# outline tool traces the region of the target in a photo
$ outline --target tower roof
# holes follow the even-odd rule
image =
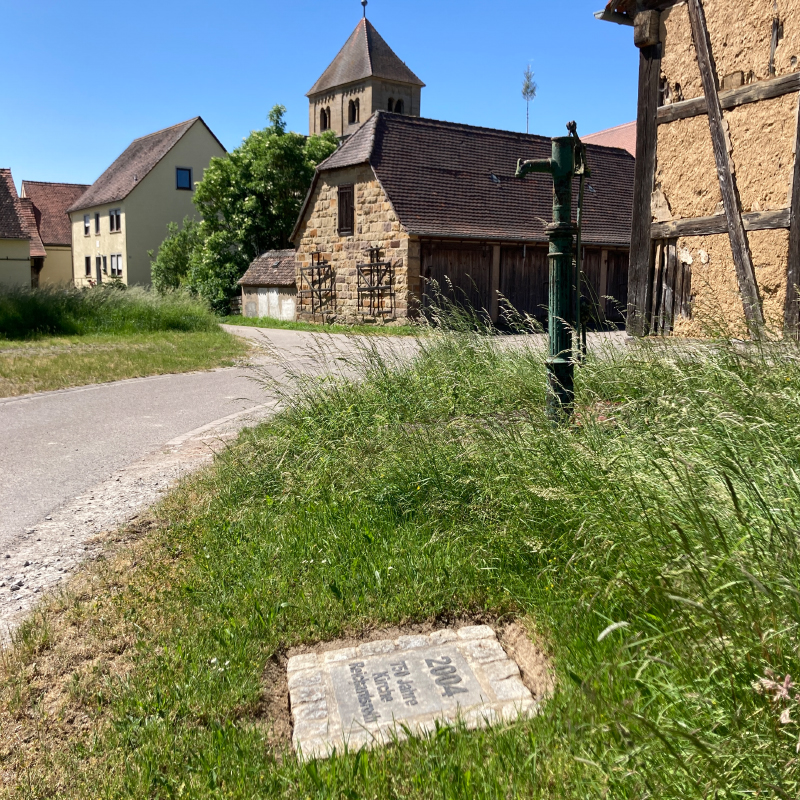
[[[362,19],[337,56],[307,94],[309,96],[343,85],[370,77],[380,78],[420,86],[425,85],[398,57],[367,19]]]

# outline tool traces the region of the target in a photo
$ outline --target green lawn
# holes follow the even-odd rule
[[[159,374],[203,370],[232,365],[247,354],[249,347],[241,340],[217,328],[206,331],[163,331],[148,333],[94,334],[79,336],[48,336],[29,341],[0,341],[0,398],[77,386]]]
[[[436,333],[422,340],[422,354],[413,365],[388,370],[374,349],[362,382],[305,387],[279,418],[250,432],[165,502],[149,532],[136,532],[19,632],[15,649],[5,655],[0,692],[0,778],[13,798],[522,798],[666,800],[798,797],[798,693],[784,676],[800,674],[800,558],[800,351],[719,346],[694,355],[681,345],[613,350],[579,370],[576,424],[555,428],[543,416],[544,357],[534,348],[497,349],[487,337]],[[288,648],[397,624],[450,621],[459,616],[522,618],[551,651],[559,685],[537,719],[477,732],[449,729],[390,748],[303,765],[296,760],[286,740],[284,659]]]
[[[282,321],[267,317],[257,318],[250,318],[236,315],[219,318],[221,322],[225,324],[320,333],[319,332],[345,334],[398,336],[410,336],[419,335],[425,328],[419,325],[387,325],[377,324],[367,325],[316,324],[304,322],[292,322]]]

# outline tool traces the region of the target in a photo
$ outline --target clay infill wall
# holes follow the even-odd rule
[[[701,235],[681,235],[681,227],[673,226],[673,236],[653,237],[650,308],[652,333],[706,334],[712,325],[736,335],[748,334],[741,289],[730,241],[715,157],[709,117],[706,113],[664,121],[663,107],[705,96],[687,2],[663,11],[660,18],[661,78],[654,189],[651,212],[653,223],[669,223],[713,217],[721,218],[718,232]],[[795,86],[789,93],[723,109],[723,130],[739,205],[738,212],[745,215],[746,238],[765,323],[770,329],[784,329],[789,272],[789,232],[798,130],[798,93]],[[722,92],[782,78],[800,70],[800,0],[702,0],[717,85]],[[780,220],[763,221],[763,212],[777,212]],[[751,231],[751,220],[773,229]]]

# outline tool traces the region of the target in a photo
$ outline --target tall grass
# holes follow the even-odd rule
[[[540,341],[468,334],[439,331],[421,339],[417,359],[394,358],[384,342],[363,342],[343,367],[344,379],[319,382],[298,373],[291,392],[280,388],[287,409],[279,418],[249,433],[163,509],[167,525],[158,564],[180,563],[178,577],[159,572],[153,590],[118,595],[101,608],[93,592],[90,617],[110,618],[113,608],[139,630],[135,664],[122,681],[97,688],[95,705],[114,724],[82,746],[65,782],[80,796],[363,798],[694,798],[797,797],[800,702],[790,676],[800,674],[800,510],[800,350],[793,344],[750,345],[665,343],[595,348],[578,374],[575,424],[555,428],[544,415],[544,360]],[[254,722],[264,713],[263,664],[285,648],[380,625],[486,612],[529,617],[552,650],[559,687],[538,718],[486,732],[442,731],[426,739],[304,766],[287,753],[280,759]]]
[[[202,302],[184,293],[157,294],[139,288],[123,289],[101,286],[91,289],[61,288],[45,288],[32,290],[0,288],[0,339],[22,339],[46,335],[83,335],[91,333],[140,333],[169,330],[178,331],[210,331],[216,324],[215,318]]]

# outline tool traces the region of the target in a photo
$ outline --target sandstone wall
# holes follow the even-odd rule
[[[365,165],[321,174],[295,240],[298,264],[306,268],[312,264],[312,253],[321,252],[323,260],[329,261],[335,273],[336,304],[322,316],[317,315],[316,321],[362,322],[375,320],[358,307],[358,279],[357,264],[369,262],[368,249],[373,246],[382,247],[384,260],[393,262],[395,270],[395,314],[389,321],[398,321],[414,314],[417,305],[411,298],[418,298],[420,293],[419,242],[411,240],[401,225],[389,200],[371,168]],[[352,184],[355,188],[355,230],[353,236],[341,237],[338,232],[338,187]],[[300,293],[298,305],[298,319],[311,319],[311,305],[308,297]],[[301,293],[309,287],[298,271],[297,284]]]
[[[800,0],[703,0],[720,90],[800,70]],[[749,104],[723,113],[742,212],[778,210],[790,206],[798,115],[798,97],[795,93],[778,98]],[[659,125],[653,221],[696,218],[724,213],[707,115]],[[692,319],[675,319],[675,333],[700,336],[712,323],[746,335],[743,308],[727,234],[679,239],[678,249],[692,259]],[[661,14],[662,80],[665,104],[704,95],[685,2]],[[788,230],[749,232],[748,238],[767,325],[780,328],[783,322],[788,252]],[[778,43],[774,57],[774,72],[769,71],[774,18],[780,19]]]

